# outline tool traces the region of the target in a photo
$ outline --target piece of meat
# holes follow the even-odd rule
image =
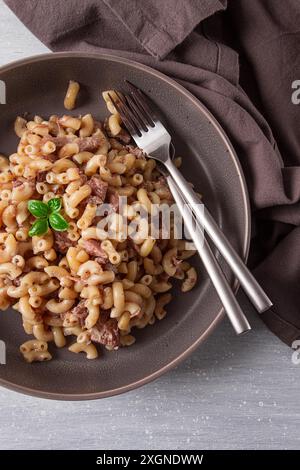
[[[147,192],[151,192],[153,189],[153,182],[149,181],[143,181],[141,185],[139,187],[146,189]]]
[[[130,135],[125,129],[121,128],[121,131],[114,137],[118,140],[124,144],[129,144],[131,140],[131,136]]]
[[[56,290],[54,291],[53,291],[48,294],[45,295],[47,295],[47,299],[57,299],[55,300],[59,301],[59,297],[58,296],[59,292],[60,291]]]
[[[103,203],[100,197],[96,196],[94,196],[90,195],[86,200],[85,198],[85,204],[97,205],[101,205]]]
[[[118,348],[120,344],[120,332],[119,332],[117,320],[109,318],[109,313],[101,311],[100,317],[95,326],[91,328],[91,340],[97,343],[114,348]]]
[[[164,176],[160,176],[157,181],[153,182],[153,185],[156,190],[164,189],[163,190],[165,194],[166,194],[165,199],[169,200],[173,200],[173,198],[170,190],[166,179]]]
[[[116,192],[112,192],[109,196],[109,203],[111,206],[111,211],[114,212],[118,212],[119,208],[119,196]]]
[[[14,182],[12,184],[14,189],[15,188],[20,186],[25,182],[20,179],[16,179],[12,181]]]
[[[54,245],[55,250],[59,252],[64,254],[67,252],[68,248],[75,245],[75,244],[76,243],[69,239],[67,232],[60,232],[53,230],[54,240],[55,238]]]
[[[50,163],[54,163],[58,158],[58,156],[54,154],[46,154],[48,155],[43,155],[42,159],[43,157],[43,159],[52,162]]]
[[[103,126],[101,121],[95,120],[94,121],[94,131],[97,131],[95,130],[100,129],[102,132],[103,130]]]
[[[159,282],[167,282],[169,280],[170,276],[165,272],[164,272],[160,274],[159,277]]]
[[[48,172],[46,171],[39,171],[36,176],[36,181],[39,182],[45,182],[46,180],[46,176]]]
[[[19,287],[21,283],[21,276],[18,277],[12,280],[12,285],[16,287]]]
[[[127,248],[128,254],[129,259],[134,258],[136,257],[136,253],[135,249],[131,246],[130,246]],[[131,240],[133,242],[131,238],[128,238],[128,239],[129,244]]]
[[[97,257],[99,256],[95,257],[95,260],[102,268],[105,264],[106,266],[107,257],[103,256],[104,257]]]
[[[112,271],[116,274],[118,274],[118,270],[117,266],[109,262],[106,262],[104,266],[104,270],[108,271]]]
[[[104,129],[108,137],[116,139],[124,144],[129,144],[131,140],[131,137],[129,133],[123,128],[121,128],[121,130],[117,135],[113,135],[110,130],[109,124],[108,123],[108,119],[105,119],[104,124]]]
[[[44,313],[45,312],[41,313],[37,310],[39,309],[35,309],[34,319],[34,323],[37,324],[42,324],[43,322],[43,317]],[[46,327],[46,331],[48,331],[48,329],[50,328]]]
[[[157,181],[156,181],[153,183],[156,188],[164,186],[167,186],[167,182],[165,176],[162,175],[158,177]]]
[[[177,259],[176,255],[175,257],[174,255],[171,260],[173,265],[176,267],[180,266],[180,264],[181,264],[183,260]]]
[[[113,137],[114,138],[109,138],[109,142],[111,147],[113,150],[117,150],[120,151],[124,149],[124,146],[120,141]]]
[[[138,148],[140,147],[135,147],[131,145],[126,145],[126,150],[127,148],[128,152],[134,155],[138,158],[146,159],[145,158],[145,154],[142,149]]]
[[[55,136],[47,135],[49,136],[45,136],[41,139],[40,144],[41,146],[47,142],[51,141],[52,142],[56,145],[57,148],[61,148],[68,143],[75,141],[73,140],[75,139],[69,136],[59,136],[53,137]]]
[[[62,196],[64,194],[64,190],[63,186],[61,186],[57,184],[53,185],[52,184],[51,191],[55,193],[56,196]]]
[[[89,239],[91,240],[84,240],[82,245],[85,251],[91,256],[97,258],[96,260],[99,264],[103,264],[107,261],[108,257],[106,253],[101,247],[101,242],[97,240]]]
[[[79,169],[80,179],[81,186],[82,185],[86,184],[86,183],[88,180],[87,174],[86,176],[82,169]]]
[[[97,150],[98,146],[99,148],[103,142],[102,138],[98,136],[91,136],[89,137],[82,137],[75,140],[79,147],[79,151],[81,152],[86,151],[92,152],[96,150]]]
[[[93,220],[91,225],[97,226],[98,223],[102,220],[103,220],[104,216],[100,216],[96,215]]]
[[[88,310],[86,306],[86,302],[85,300],[81,300],[77,305],[70,310],[61,314],[60,315],[61,319],[64,321],[68,319],[69,321],[72,317],[72,321],[77,320],[81,327],[83,327],[85,322],[85,320],[88,315]]]
[[[100,176],[94,175],[87,182],[87,183],[91,188],[91,195],[87,198],[86,203],[94,204],[98,205],[102,204],[105,200],[108,186],[108,183],[101,180]]]
[[[85,304],[86,304],[86,300],[82,300],[71,310],[71,314],[76,317],[77,317],[81,326],[83,327],[84,325],[85,320],[88,315],[88,310]]]
[[[77,143],[79,147],[79,151],[88,151],[92,152],[102,145],[105,138],[104,134],[103,137],[98,135],[87,137],[65,136],[57,136],[55,137],[50,135],[42,138],[40,144],[41,146],[45,143],[49,141],[54,142],[57,148],[60,148],[69,143]]]
[[[130,252],[133,255],[131,256],[135,256],[137,252],[139,255],[140,251],[140,247],[139,245],[135,243],[133,238],[129,237],[128,240],[128,241]]]
[[[19,178],[13,181],[13,188],[21,188],[17,191],[22,191],[22,189],[29,189],[32,191],[31,195],[35,190],[35,178],[28,178],[23,180]],[[23,187],[23,188],[20,187],[24,186]]]

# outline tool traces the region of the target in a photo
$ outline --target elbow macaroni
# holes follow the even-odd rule
[[[68,348],[73,353],[85,352],[87,359],[97,359],[98,353],[94,343],[99,342],[110,350],[133,344],[136,338],[130,334],[133,328],[143,328],[166,316],[165,306],[171,301],[171,278],[182,279],[181,290],[186,293],[197,283],[197,272],[185,260],[191,256],[184,241],[155,239],[149,235],[147,219],[137,230],[137,237],[131,239],[125,232],[124,225],[139,222],[141,209],[149,216],[154,212],[154,204],[170,200],[169,190],[160,180],[155,161],[127,148],[117,137],[123,131],[120,117],[110,98],[119,99],[113,90],[102,93],[111,115],[102,128],[91,114],[80,116],[51,116],[48,121],[37,115],[30,121],[18,116],[13,127],[20,141],[16,152],[7,158],[0,154],[0,294],[0,309],[5,310],[10,304],[21,316],[25,333],[34,337],[20,345],[20,352],[28,363],[46,361],[52,357],[48,350],[48,343],[54,343],[57,348],[66,347],[68,335],[77,338]],[[62,211],[69,224],[68,230],[60,234],[50,228],[44,235],[30,237],[28,233],[34,220],[28,209],[28,201],[35,198],[46,202],[55,197],[62,198]],[[119,210],[119,204],[102,217],[97,214],[98,206],[116,196],[127,196],[123,216]],[[64,103],[65,109],[74,109],[80,85],[70,80]],[[112,238],[104,229],[97,227],[97,222],[105,217],[116,235]]]

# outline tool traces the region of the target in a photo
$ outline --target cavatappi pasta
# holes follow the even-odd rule
[[[84,352],[87,359],[96,359],[100,353],[95,344],[102,344],[108,351],[135,343],[134,329],[152,325],[166,315],[166,306],[171,300],[172,278],[181,280],[183,292],[189,291],[197,281],[196,271],[186,260],[195,253],[187,249],[184,240],[154,238],[139,231],[134,239],[127,233],[124,237],[124,229],[131,223],[139,220],[139,209],[142,204],[149,216],[155,204],[173,204],[172,197],[165,181],[158,171],[154,160],[147,159],[141,150],[130,145],[130,137],[122,127],[120,118],[109,98],[110,91],[102,93],[111,115],[102,125],[90,114],[79,116],[50,116],[47,120],[37,115],[28,120],[18,116],[15,122],[15,132],[19,139],[16,151],[7,158],[0,156],[0,309],[5,310],[11,305],[20,316],[25,332],[32,337],[20,346],[20,351],[27,362],[46,361],[52,358],[48,348],[49,342],[59,348],[67,346],[74,353]],[[62,202],[62,213],[69,226],[66,231],[57,231],[50,228],[44,235],[30,237],[29,232],[35,218],[28,210],[28,200],[39,200],[46,203],[54,198],[60,198]],[[70,82],[65,101],[65,109],[73,109],[79,89],[77,82]],[[115,236],[109,239],[104,229],[98,229],[98,225],[106,216],[110,217]],[[98,209],[109,203],[108,214],[98,216]],[[127,197],[122,217],[120,213],[120,196]]]

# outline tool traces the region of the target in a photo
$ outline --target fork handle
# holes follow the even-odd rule
[[[165,165],[185,199],[190,205],[198,221],[207,233],[216,247],[222,255],[239,281],[245,292],[259,313],[263,312],[272,306],[272,302],[258,283],[228,240],[211,215],[206,207],[201,208],[199,202],[198,196],[196,195],[180,172],[169,158],[165,163]]]
[[[168,184],[178,208],[197,250],[206,270],[214,286],[229,319],[237,335],[238,334],[242,334],[252,329],[247,319],[241,309],[225,276],[201,230],[197,223],[194,228],[193,220],[194,218],[191,209],[186,205],[184,200],[175,183],[169,175],[167,178]]]

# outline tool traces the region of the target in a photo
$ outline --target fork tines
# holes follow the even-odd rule
[[[115,89],[114,91],[115,95],[117,96],[118,100],[116,99],[115,98],[112,94],[108,93],[108,95],[112,102],[114,106],[120,115],[123,123],[131,135],[135,134],[137,131],[131,116],[129,114],[124,104],[125,100],[125,98],[120,96],[120,95]]]
[[[124,124],[131,135],[137,134],[140,138],[143,132],[147,132],[149,127],[155,128],[156,117],[150,109],[145,96],[141,91],[128,81],[125,81],[129,88],[129,93],[121,93],[115,90],[114,92],[118,99],[118,101],[111,93],[109,96],[116,109],[119,113]]]
[[[151,109],[150,104],[145,95],[139,88],[135,87],[132,83],[127,80],[124,81],[127,85],[133,98],[141,112],[142,112],[144,116],[147,120],[149,125],[153,128],[155,126],[155,122],[157,119],[153,110]]]

